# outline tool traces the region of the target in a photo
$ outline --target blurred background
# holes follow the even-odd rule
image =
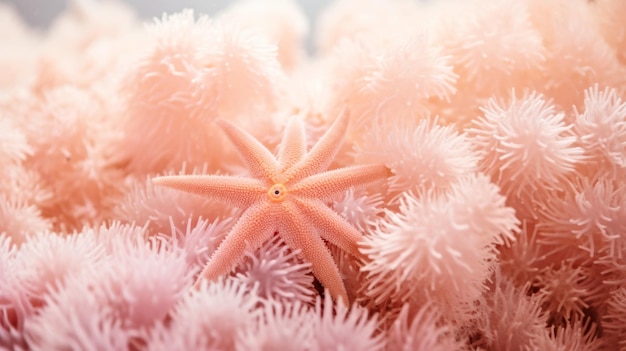
[[[135,8],[139,17],[145,20],[149,20],[155,17],[160,17],[165,12],[170,13],[179,11],[185,8],[193,8],[197,14],[207,14],[211,15],[224,8],[235,1],[223,0],[128,0],[123,1],[119,0]],[[64,0],[0,0],[0,3],[8,3],[13,5],[24,18],[26,22],[36,27],[46,29],[54,19],[67,5],[68,1]],[[320,11],[329,4],[333,0],[297,0],[297,1],[310,20],[314,19]],[[0,24],[0,30],[2,30],[2,24]]]

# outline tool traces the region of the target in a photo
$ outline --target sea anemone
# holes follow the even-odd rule
[[[216,161],[214,150],[220,147],[219,139],[210,136],[215,131],[210,122],[220,115],[227,115],[233,118],[241,114],[252,114],[267,110],[276,103],[279,96],[278,87],[283,74],[276,57],[276,48],[252,32],[221,21],[212,21],[205,15],[194,21],[193,11],[187,10],[181,13],[164,17],[149,28],[154,37],[152,48],[147,55],[136,64],[123,85],[126,106],[124,126],[126,136],[120,152],[129,155],[131,169],[139,174],[154,173],[173,168],[179,168],[184,164],[193,167]],[[247,104],[238,103],[241,96],[247,96]]]
[[[448,99],[455,91],[455,82],[457,77],[453,72],[448,57],[441,54],[441,49],[435,45],[423,34],[404,39],[384,49],[372,49],[363,44],[346,42],[333,53],[331,66],[333,94],[328,104],[331,109],[330,114],[335,115],[347,107],[353,117],[351,128],[353,137],[358,140],[364,138],[359,134],[370,128],[374,128],[380,123],[394,123],[406,118],[410,121],[419,117],[428,115],[428,102],[429,98]]]
[[[375,298],[378,303],[389,298],[404,300],[418,289],[425,289],[430,294],[442,296],[449,293],[462,292],[467,296],[478,296],[491,269],[495,255],[493,245],[513,239],[512,232],[517,229],[518,222],[511,208],[505,207],[504,198],[498,192],[498,188],[482,175],[472,175],[456,184],[449,192],[437,195],[430,192],[419,197],[409,194],[402,196],[399,212],[386,211],[386,217],[372,235],[364,238],[362,251],[370,260],[362,269],[369,274],[367,294]]]
[[[415,125],[411,123],[384,124],[370,130],[366,134],[363,141],[357,145],[357,157],[360,162],[372,163],[376,162],[383,163],[390,169],[393,175],[388,179],[390,196],[398,197],[401,193],[410,191],[416,193],[433,190],[446,190],[463,175],[475,173],[477,169],[478,156],[472,148],[465,135],[460,133],[452,126],[442,126],[437,123],[437,119],[420,121]]]
[[[513,95],[509,103],[490,99],[488,104],[481,108],[484,115],[475,120],[472,127],[467,130],[471,142],[480,153],[479,170],[489,175],[502,189],[503,193],[509,197],[509,201],[516,201],[536,205],[550,192],[561,188],[562,182],[575,171],[575,167],[584,157],[583,150],[575,144],[576,138],[571,130],[572,126],[565,123],[563,113],[557,112],[554,106],[540,94],[530,93],[520,99]],[[523,204],[517,207],[522,217],[536,217],[536,210],[532,207]]]
[[[421,307],[417,313],[411,317],[409,305],[403,305],[400,313],[389,329],[386,350],[393,351],[439,351],[458,350],[462,349],[462,344],[456,339],[452,329],[447,325],[441,323],[440,318],[440,312],[432,305],[427,304]]]
[[[582,171],[592,176],[603,171],[607,171],[614,177],[626,176],[626,101],[623,100],[615,89],[609,88],[600,89],[597,84],[585,91],[584,107],[581,112],[576,111],[576,116],[573,129],[578,138],[580,146],[585,150],[586,160]]]
[[[147,348],[151,350],[197,350],[202,349],[233,350],[243,337],[243,332],[255,324],[259,312],[255,307],[260,300],[254,292],[248,292],[246,288],[230,278],[209,284],[202,284],[200,288],[183,297],[175,307],[171,315],[171,321],[157,325],[151,333]]]
[[[243,261],[236,269],[236,279],[251,290],[256,292],[260,298],[282,301],[294,301],[311,302],[314,294],[313,279],[310,268],[312,264],[303,262],[298,256],[300,251],[289,250],[280,236],[275,236],[254,252],[247,252]]]

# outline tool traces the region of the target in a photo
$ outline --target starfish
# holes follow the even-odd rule
[[[230,272],[243,256],[246,250],[255,250],[274,235],[280,235],[291,249],[299,249],[302,256],[310,262],[313,274],[335,299],[339,298],[348,303],[346,290],[337,266],[325,242],[329,242],[359,259],[364,258],[357,248],[363,234],[326,204],[353,186],[363,185],[388,177],[388,169],[382,165],[359,165],[331,170],[327,170],[342,145],[348,123],[348,115],[344,111],[311,149],[307,152],[304,125],[300,119],[292,118],[287,125],[276,156],[251,135],[229,122],[221,119],[215,121],[233,144],[249,170],[250,177],[241,177],[217,175],[187,175],[154,177],[153,183],[222,201],[245,210],[213,254],[195,283],[197,288],[202,279],[214,280]]]

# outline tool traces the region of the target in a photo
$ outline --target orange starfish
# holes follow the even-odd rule
[[[307,153],[305,131],[301,121],[295,117],[288,123],[276,158],[270,151],[251,135],[225,120],[217,121],[249,168],[252,178],[212,175],[191,175],[155,177],[153,183],[192,193],[214,198],[238,207],[246,209],[214,253],[196,282],[196,287],[203,278],[213,280],[230,272],[247,250],[258,248],[275,233],[281,236],[289,247],[300,250],[305,259],[311,263],[313,273],[335,298],[341,298],[348,303],[346,291],[337,266],[323,240],[327,241],[358,258],[362,257],[357,244],[363,235],[342,217],[328,207],[327,203],[353,186],[362,185],[387,177],[388,171],[383,165],[360,165],[326,171],[341,147],[348,123],[347,113],[343,113],[313,147]]]

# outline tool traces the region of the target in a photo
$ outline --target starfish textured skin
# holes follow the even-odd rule
[[[360,259],[364,258],[357,247],[363,235],[337,213],[328,207],[327,203],[354,186],[364,185],[388,177],[388,169],[382,165],[359,165],[327,171],[342,145],[349,119],[347,113],[342,113],[328,130],[307,153],[304,125],[300,119],[294,118],[288,123],[276,156],[250,134],[225,120],[216,121],[236,148],[244,162],[249,168],[251,178],[214,175],[187,175],[154,177],[152,183],[220,200],[245,210],[208,262],[196,282],[196,288],[203,279],[214,280],[223,275],[228,274],[244,255],[245,250],[255,250],[276,233],[293,249],[300,249],[303,257],[312,264],[312,272],[335,299],[341,298],[348,303],[347,293],[337,266],[324,240]]]

